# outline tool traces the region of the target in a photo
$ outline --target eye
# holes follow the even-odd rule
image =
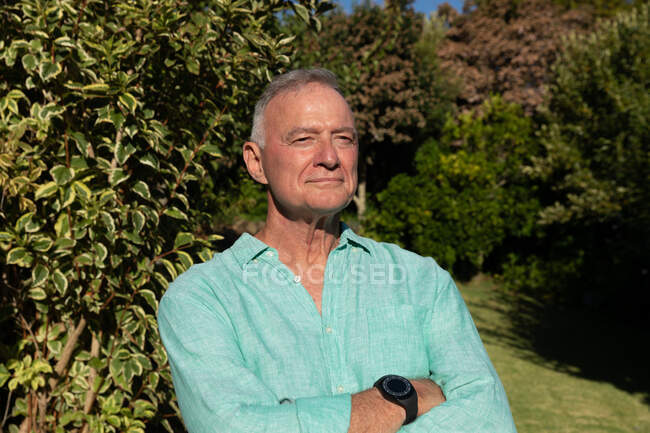
[[[310,143],[312,141],[312,137],[310,136],[300,136],[292,140],[292,144],[301,145]]]
[[[354,145],[355,143],[354,137],[347,135],[339,135],[335,137],[335,138],[338,143],[345,145]]]

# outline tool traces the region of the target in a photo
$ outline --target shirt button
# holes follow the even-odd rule
[[[332,328],[330,327],[326,327],[325,331],[327,334],[331,334],[332,332]]]
[[[301,279],[301,277],[297,275],[297,276],[294,277],[293,281],[296,283],[300,283]]]
[[[273,252],[272,251],[268,251],[264,254],[266,254],[266,256],[271,257],[273,256]]]
[[[344,392],[344,387],[340,385],[337,388],[337,392],[342,393]]]

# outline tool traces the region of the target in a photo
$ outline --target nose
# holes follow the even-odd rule
[[[340,163],[339,156],[337,150],[330,139],[324,139],[319,142],[318,149],[314,156],[314,166],[322,166],[330,170],[337,168]]]

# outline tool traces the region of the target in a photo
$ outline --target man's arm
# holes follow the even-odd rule
[[[160,304],[158,318],[160,333],[168,355],[177,396],[186,427],[190,433],[209,432],[306,432],[310,433],[329,432],[344,432],[395,433],[401,426],[405,417],[404,409],[385,400],[375,387],[353,395],[347,394],[297,399],[293,402],[280,404],[272,391],[248,369],[225,311],[219,310],[199,293],[188,290],[180,290],[163,298]],[[435,403],[435,390],[439,388],[426,378],[420,383],[414,382],[414,386],[422,396],[419,405],[422,411]],[[427,389],[434,391],[429,394],[425,393]]]
[[[384,399],[378,389],[374,388],[352,395],[352,406],[350,421],[349,433],[367,432],[374,433],[395,433],[401,428],[406,415],[404,409]],[[428,379],[411,380],[418,396],[418,416],[427,412],[432,408],[444,402],[445,398],[440,388],[432,381]]]
[[[425,335],[430,363],[431,379],[441,386],[447,401],[443,404],[435,407],[412,423],[404,427],[401,431],[413,433],[484,433],[516,433],[516,431],[504,389],[491,363],[465,304],[450,275],[432,263],[433,273],[426,278],[430,282],[435,282],[438,289],[432,310],[425,327]]]

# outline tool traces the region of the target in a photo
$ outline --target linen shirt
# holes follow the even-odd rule
[[[233,246],[204,263],[193,266],[172,283],[161,301],[158,316],[160,334],[168,354],[175,390],[186,427],[190,433],[217,432],[272,432],[345,433],[350,428],[351,394],[371,388],[378,378],[387,374],[397,374],[411,379],[428,377],[440,386],[448,400],[402,428],[399,432],[508,433],[516,431],[503,387],[489,359],[465,304],[451,277],[432,260],[407,251],[393,244],[380,243],[357,235],[344,224],[338,246],[329,254],[325,270],[321,314],[300,281],[278,258],[277,251],[250,235],[244,233]]]

